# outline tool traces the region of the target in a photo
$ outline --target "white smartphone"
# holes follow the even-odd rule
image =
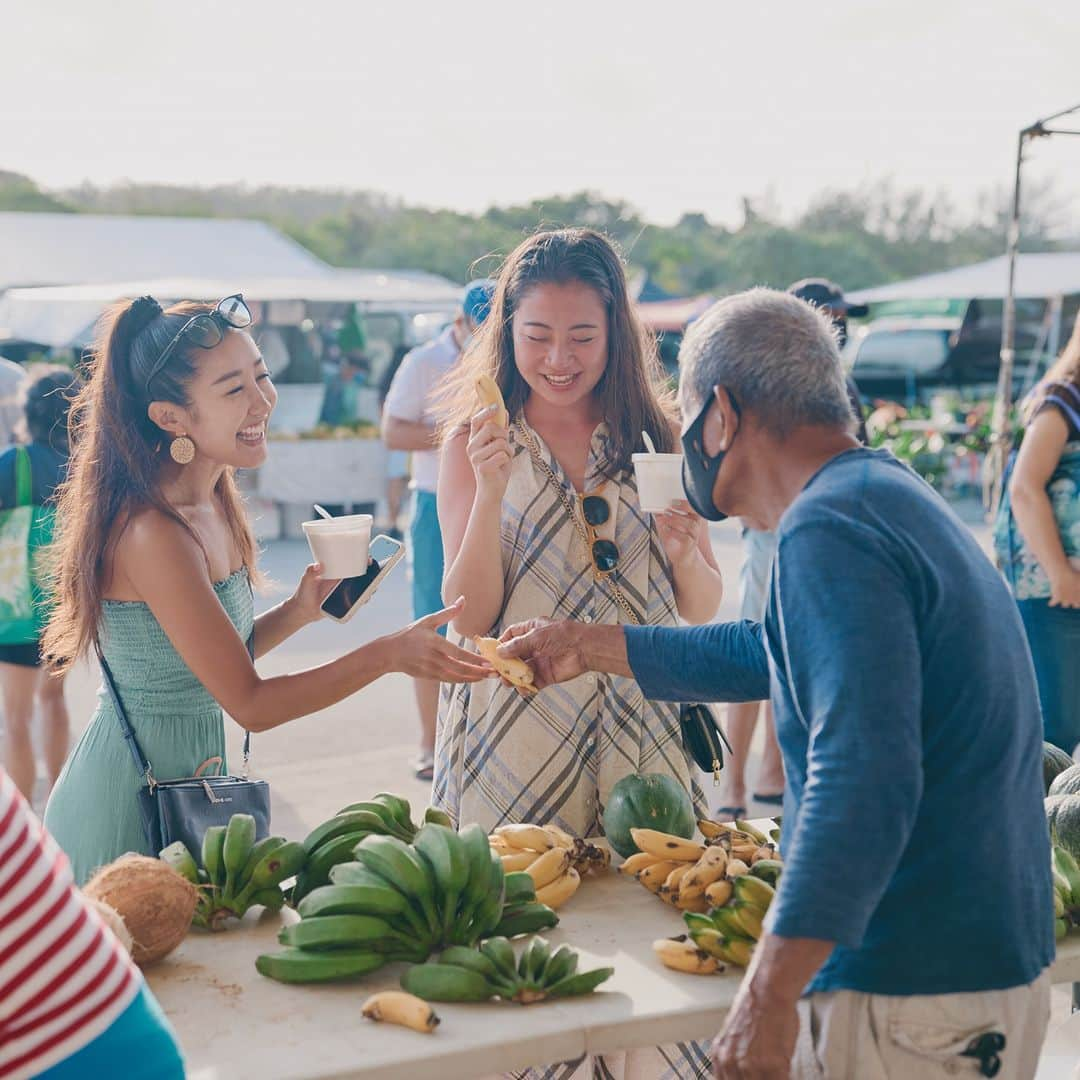
[[[340,623],[345,623],[373,596],[382,581],[404,555],[405,548],[404,543],[385,535],[378,535],[371,540],[369,548],[369,565],[365,574],[341,580],[323,602],[321,608],[327,617]]]

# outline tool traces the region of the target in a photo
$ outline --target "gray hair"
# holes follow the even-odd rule
[[[679,351],[680,396],[685,418],[690,420],[717,384],[728,389],[741,408],[751,410],[765,428],[782,438],[799,426],[814,425],[851,429],[854,420],[834,330],[827,314],[807,302],[788,293],[765,288],[755,288],[720,300],[690,326]]]

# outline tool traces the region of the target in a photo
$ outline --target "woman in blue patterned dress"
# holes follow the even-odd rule
[[[1062,355],[1024,404],[1025,431],[998,519],[995,540],[998,553],[1020,608],[1036,671],[1046,739],[1072,754],[1080,742],[1080,316]]]

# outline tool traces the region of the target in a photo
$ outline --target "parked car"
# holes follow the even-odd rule
[[[888,316],[850,329],[843,355],[846,365],[865,394],[870,397],[885,397],[914,401],[924,389],[938,387],[972,387],[997,383],[1001,334],[1001,319],[998,313],[986,313],[973,301],[963,316]],[[1038,342],[1040,327],[1038,322],[1029,319],[1016,323],[1016,378],[1019,386]]]

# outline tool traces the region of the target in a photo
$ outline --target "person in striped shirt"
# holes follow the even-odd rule
[[[69,861],[44,829],[8,775],[0,769],[0,1080],[24,1080],[33,1076],[49,1080],[84,1080],[122,1075],[128,1080],[183,1080],[183,1060],[171,1027],[126,951],[74,885]]]

